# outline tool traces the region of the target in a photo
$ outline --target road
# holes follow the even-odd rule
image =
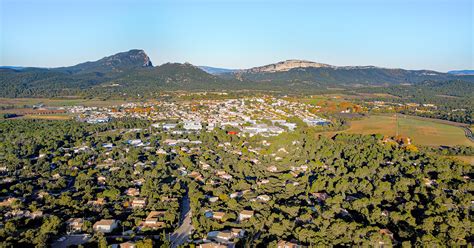
[[[77,234],[73,235],[69,235],[63,237],[65,237],[65,240],[61,241],[56,241],[51,244],[51,247],[54,248],[65,248],[69,246],[75,246],[86,243],[89,241],[90,237],[90,235],[84,234]]]
[[[188,238],[193,229],[191,218],[192,216],[192,212],[190,209],[190,202],[189,197],[187,192],[186,194],[183,198],[181,204],[181,222],[179,227],[170,235],[169,239],[171,244],[171,248],[175,248],[187,242]]]
[[[466,137],[472,142],[474,142],[474,136],[472,130],[468,127],[463,127],[465,134]]]

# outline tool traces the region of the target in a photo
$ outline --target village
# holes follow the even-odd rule
[[[56,151],[45,151],[29,159],[35,163],[50,163],[50,178],[41,178],[30,187],[27,194],[20,194],[25,191],[19,185],[33,182],[28,175],[15,178],[6,176],[1,178],[4,187],[16,185],[16,189],[0,203],[3,216],[2,222],[17,220],[36,220],[49,216],[53,209],[65,211],[76,204],[86,206],[82,211],[75,210],[76,214],[64,215],[59,233],[52,247],[61,247],[84,244],[97,237],[124,242],[114,244],[121,247],[134,247],[137,237],[167,238],[173,247],[187,243],[194,243],[200,247],[234,247],[239,241],[249,237],[245,229],[258,213],[249,206],[224,212],[221,208],[223,200],[235,201],[244,197],[252,197],[247,203],[262,204],[271,200],[271,196],[258,189],[273,181],[263,178],[247,189],[231,191],[231,183],[237,180],[246,180],[226,159],[233,157],[236,161],[243,157],[256,168],[262,166],[259,158],[263,150],[269,149],[271,142],[265,139],[296,130],[297,122],[310,126],[324,126],[331,122],[310,112],[307,105],[276,99],[249,98],[240,100],[205,101],[181,103],[127,104],[115,108],[71,107],[66,110],[76,115],[79,121],[100,125],[121,118],[143,119],[153,122],[149,127],[114,130],[93,144],[82,143],[78,146],[62,146]],[[203,232],[204,225],[192,227],[190,218],[201,219],[201,216],[217,222],[234,222],[233,227]],[[307,170],[308,166],[279,168],[273,165],[262,169],[269,173],[278,174],[280,169],[291,173],[295,177]],[[284,148],[267,156],[274,161],[281,161],[288,152]],[[211,143],[203,136],[212,136],[219,132],[227,142]],[[248,138],[244,149],[231,142],[233,136]],[[191,162],[189,158],[203,155],[204,153],[216,158],[212,161],[206,159]],[[209,186],[214,190],[205,190],[199,193],[189,188],[196,183],[205,189]],[[279,247],[298,247],[289,241],[281,240]],[[9,167],[0,168],[4,175],[9,175]],[[297,179],[285,182],[295,186],[299,184]],[[62,165],[61,160],[77,161]],[[175,234],[183,229],[183,225],[188,225],[183,233]],[[28,207],[33,201],[35,208]],[[26,166],[19,171],[27,171]],[[188,163],[179,160],[184,158]]]

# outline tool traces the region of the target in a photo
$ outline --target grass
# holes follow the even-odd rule
[[[467,163],[471,165],[474,165],[474,156],[449,156],[449,158],[453,158],[452,159],[461,161]]]
[[[42,103],[48,106],[57,107],[79,105],[88,106],[105,107],[118,105],[128,102],[124,100],[111,100],[93,99],[71,98],[49,98],[51,99],[43,98],[0,98],[0,107],[10,106],[14,106],[20,108],[27,104],[29,106],[37,104]]]
[[[474,143],[469,140],[465,137],[464,132],[461,128],[447,124],[434,122],[432,121],[419,119],[407,116],[399,116],[398,120],[399,124],[399,134],[401,135],[410,137],[414,144],[438,146],[439,145],[445,145],[449,146],[458,145],[464,145],[473,146]],[[363,119],[351,122],[349,129],[344,131],[350,133],[373,134],[377,133],[390,136],[396,136],[396,119],[394,116],[380,115],[373,115]]]
[[[55,115],[26,115],[19,118],[31,119],[35,119],[52,120],[71,120],[73,117],[71,115],[65,114],[59,114]]]

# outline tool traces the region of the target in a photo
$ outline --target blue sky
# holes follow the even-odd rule
[[[98,59],[111,54],[136,48],[144,49],[156,65],[168,62],[189,62],[193,64],[232,68],[247,68],[289,59],[303,59],[338,65],[369,65],[413,69],[432,69],[442,71],[454,69],[474,69],[473,0],[248,0],[170,0],[158,1],[122,0],[0,0],[0,65],[33,66],[46,67],[65,66]]]

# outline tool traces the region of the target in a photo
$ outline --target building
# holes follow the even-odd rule
[[[225,213],[223,212],[213,212],[212,214],[212,218],[216,220],[222,221],[225,215]]]
[[[254,216],[254,211],[248,210],[242,210],[239,214],[238,220],[241,221],[243,221],[249,219]]]
[[[295,242],[290,242],[282,240],[280,240],[277,244],[277,248],[300,248],[303,247]]]
[[[164,216],[165,212],[163,211],[151,211],[141,225],[142,228],[158,229],[164,227],[165,227],[165,223],[161,221],[159,221],[159,217],[160,217]]]
[[[266,171],[273,172],[278,172],[278,170],[276,166],[270,166],[266,168],[268,170]]]
[[[309,126],[315,126],[320,125],[320,126],[324,125],[328,125],[330,122],[328,120],[317,117],[318,118],[304,118],[303,121],[304,122]]]
[[[163,125],[163,129],[168,130],[176,128],[177,124],[169,123]]]
[[[93,226],[93,230],[97,232],[107,233],[111,233],[114,229],[118,227],[118,221],[114,219],[103,219],[101,220],[96,222]]]
[[[146,205],[146,198],[134,198],[131,203],[132,208],[144,208]]]
[[[131,196],[138,196],[140,194],[140,190],[136,188],[130,188],[126,190],[126,195]]]
[[[197,131],[202,129],[202,126],[200,122],[196,121],[185,121],[183,127],[184,129],[189,130]]]
[[[266,195],[259,195],[258,197],[257,195],[257,200],[264,202],[266,202],[270,200],[271,198],[270,196]]]
[[[80,232],[82,231],[83,223],[83,219],[81,218],[71,218],[66,222],[68,229],[67,233],[75,233]]]

